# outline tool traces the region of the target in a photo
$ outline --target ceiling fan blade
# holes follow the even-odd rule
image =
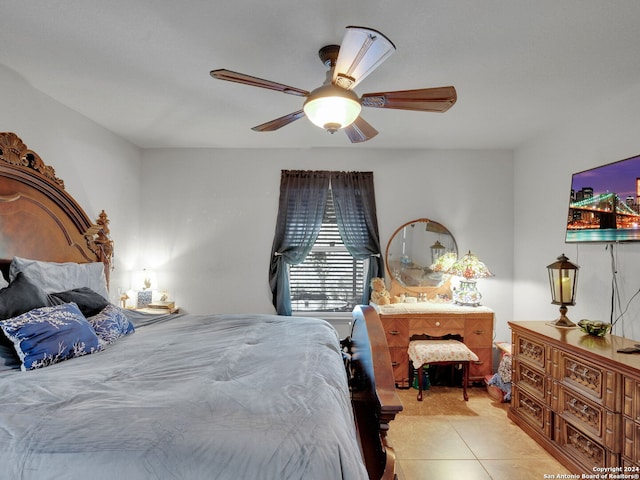
[[[295,112],[288,114],[284,116],[270,121],[260,125],[253,127],[252,130],[261,132],[274,131],[279,129],[291,123],[296,120],[305,116],[303,109]]]
[[[390,55],[395,51],[395,46],[386,36],[375,30],[363,27],[349,26],[342,41],[334,70],[332,83],[346,89],[352,89],[381,64]]]
[[[220,69],[216,70],[211,70],[210,75],[214,78],[239,83],[251,86],[260,87],[298,96],[306,96],[310,93],[308,91],[267,80],[252,76],[224,69]]]
[[[353,123],[343,129],[352,143],[358,143],[363,142],[369,140],[377,135],[378,131],[367,122],[359,115]]]
[[[456,102],[457,98],[456,89],[452,86],[441,87],[422,89],[388,92],[368,93],[361,96],[361,106],[380,108],[398,109],[419,111],[436,112],[445,112]]]

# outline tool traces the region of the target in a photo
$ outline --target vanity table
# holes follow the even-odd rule
[[[409,388],[409,356],[407,352],[411,337],[415,335],[427,335],[431,337],[441,337],[447,335],[458,335],[467,346],[477,355],[479,360],[469,364],[469,382],[483,382],[485,376],[493,374],[493,310],[486,307],[473,307],[457,305],[452,302],[451,279],[445,272],[458,255],[458,247],[452,233],[442,224],[426,218],[420,218],[401,225],[394,233],[388,243],[385,258],[390,295],[398,299],[407,299],[401,303],[376,306],[387,337],[396,386],[403,388]]]
[[[447,335],[459,335],[462,340],[479,358],[479,362],[471,362],[469,366],[469,382],[483,382],[485,377],[492,374],[494,313],[491,309],[483,306],[474,307],[457,305],[451,302],[452,293],[449,275],[445,274],[447,258],[456,258],[458,253],[456,241],[450,231],[442,224],[426,218],[421,218],[401,225],[388,242],[385,259],[390,296],[407,299],[403,302],[380,306],[374,305],[382,321],[390,351],[396,385],[401,388],[409,388],[409,367],[408,348],[411,337],[417,335],[427,335],[431,337],[441,337]]]
[[[409,388],[409,366],[408,349],[410,338],[415,335],[426,335],[437,337],[448,335],[459,335],[464,343],[478,356],[479,361],[469,363],[469,382],[482,382],[485,376],[492,374],[492,360],[494,313],[489,307],[466,307],[450,303],[418,302],[416,303],[401,303],[375,307],[381,319],[390,352],[396,386],[402,388]]]

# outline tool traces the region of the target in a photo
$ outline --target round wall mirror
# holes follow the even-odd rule
[[[457,257],[458,252],[456,242],[453,236],[444,225],[426,218],[422,218],[408,222],[398,228],[392,236],[387,246],[385,262],[387,272],[392,286],[391,291],[423,293],[436,290],[444,285],[448,280],[448,276],[443,272]]]

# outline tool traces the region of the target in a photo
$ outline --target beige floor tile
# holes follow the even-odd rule
[[[528,456],[547,457],[549,454],[517,426],[504,416],[498,419],[479,417],[471,419],[464,419],[452,418],[450,423],[476,457],[480,459],[507,459],[520,458]]]
[[[489,474],[492,480],[543,480],[546,478],[564,478],[559,476],[561,474],[568,475],[573,472],[570,472],[549,455],[548,457],[524,458],[505,460],[483,460],[480,462]]]
[[[402,462],[403,470],[405,480],[487,480],[491,480],[491,477],[479,462],[472,460],[410,460]],[[517,476],[513,479],[521,480]]]
[[[416,389],[398,390],[404,409],[391,424],[389,439],[398,459],[398,480],[449,480],[453,479],[486,480],[544,480],[544,475],[565,474],[570,473],[538,444],[507,418],[508,404],[497,402],[481,387],[469,388],[469,402],[464,402],[461,388],[441,387],[431,387],[425,394],[423,402],[416,401]]]
[[[456,433],[455,429],[447,419],[439,419],[434,417],[418,416],[404,416],[400,415],[394,421],[389,433],[389,439],[396,452],[397,458],[402,462],[406,459],[472,459],[476,458],[460,436]]]

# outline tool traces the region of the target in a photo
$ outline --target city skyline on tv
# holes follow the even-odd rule
[[[574,174],[572,180],[572,190],[577,192],[585,188],[592,188],[594,195],[608,192],[615,193],[623,200],[629,196],[637,197],[636,186],[636,179],[640,177],[640,155],[580,172]]]

